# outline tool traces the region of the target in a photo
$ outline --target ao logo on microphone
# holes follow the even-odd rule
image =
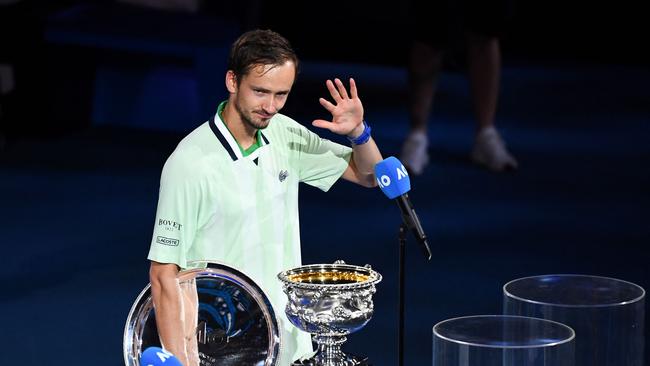
[[[391,182],[391,178],[387,175],[382,175],[379,177],[377,177],[377,181],[380,188],[384,188],[390,186]],[[397,178],[398,182],[399,181],[408,176],[407,170],[405,168],[401,163],[398,167],[395,167]]]
[[[158,347],[148,347],[142,354],[140,360],[140,366],[182,366],[182,363],[172,354],[168,351],[162,348]]]
[[[159,358],[160,362],[164,363],[165,362],[169,359],[173,357],[173,356],[169,351],[162,349],[161,351],[157,352],[156,351],[156,356]]]

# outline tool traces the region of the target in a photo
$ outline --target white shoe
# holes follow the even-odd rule
[[[488,127],[479,131],[471,154],[471,159],[476,163],[484,166],[492,171],[501,172],[507,170],[513,170],[518,168],[518,163],[512,155],[508,151],[504,143],[497,130],[493,127]]]
[[[429,158],[427,150],[428,148],[428,139],[425,132],[415,131],[408,135],[403,145],[401,155],[401,161],[410,172],[415,175],[420,175],[423,171],[425,166],[428,164]]]

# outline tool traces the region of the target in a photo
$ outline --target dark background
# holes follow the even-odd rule
[[[293,0],[278,3],[259,0],[234,2],[218,2],[204,1],[195,15],[224,25],[233,35],[214,36],[223,32],[223,28],[207,31],[186,28],[181,39],[198,39],[206,42],[217,39],[225,45],[238,31],[258,27],[275,29],[290,40],[303,59],[339,63],[356,63],[405,67],[410,34],[410,1],[381,4],[367,0],[316,6],[308,2]],[[0,57],[16,67],[17,91],[4,100],[4,120],[4,129],[18,133],[35,133],[17,120],[28,116],[32,120],[42,120],[45,113],[51,118],[57,118],[56,124],[39,125],[38,131],[47,134],[76,129],[90,123],[84,115],[89,113],[89,95],[74,96],[87,99],[69,108],[57,99],[77,93],[91,85],[96,64],[115,54],[117,50],[101,47],[80,49],[73,45],[54,45],[43,38],[52,25],[49,15],[78,4],[97,4],[110,6],[116,2],[109,0],[81,1],[68,0],[52,1],[34,1],[24,0],[9,6],[3,6],[0,25],[3,48]],[[577,67],[596,64],[613,64],[645,67],[650,59],[643,50],[646,39],[641,12],[637,4],[631,1],[613,3],[578,1],[554,1],[536,2],[514,1],[513,17],[502,39],[504,63],[514,65],[532,62],[550,67],[571,63]],[[464,61],[461,47],[456,47],[447,58],[447,68],[462,69]],[[152,63],[146,52],[130,52],[128,62],[121,54],[116,62]],[[173,23],[175,15],[187,23],[191,17],[178,11],[156,11],[157,17],[166,12],[164,22]],[[104,28],[110,28],[119,18],[119,11],[104,15]],[[117,25],[111,31],[127,38],[131,27],[121,31]],[[146,37],[156,38],[156,27],[145,32]],[[72,81],[59,74],[74,70]],[[143,20],[138,28],[146,29],[148,20]],[[33,99],[39,100],[39,108],[32,108]],[[164,62],[183,61],[168,57]],[[61,88],[69,88],[62,95]]]
[[[316,99],[326,93],[323,83],[326,78],[355,76],[369,121],[384,156],[397,155],[407,131],[405,64],[409,40],[408,1],[384,4],[368,1],[333,3],[241,1],[237,2],[205,2],[198,14],[125,8],[110,1],[22,1],[0,7],[0,63],[14,65],[16,90],[0,98],[0,224],[5,261],[0,302],[3,352],[0,363],[28,365],[57,365],[121,365],[122,330],[131,305],[148,280],[146,258],[155,210],[160,169],[180,139],[209,116],[209,111],[223,96],[221,63],[198,68],[185,50],[228,45],[241,31],[256,26],[276,29],[292,42],[304,64],[284,112],[305,124],[324,114]],[[430,120],[431,165],[421,177],[412,177],[412,199],[431,242],[434,258],[426,263],[413,242],[408,244],[406,302],[406,365],[431,364],[431,326],[454,316],[501,313],[501,285],[514,278],[549,273],[580,273],[620,278],[648,288],[649,203],[650,123],[650,73],[641,11],[631,2],[517,2],[515,18],[503,40],[503,83],[497,120],[503,135],[522,166],[515,174],[496,175],[469,164],[467,156],[472,140],[473,123],[461,49],[449,54]],[[379,192],[337,183],[328,194],[304,186],[301,191],[301,226],[304,263],[328,263],[340,258],[359,266],[368,263],[385,276],[375,297],[376,314],[366,328],[351,336],[345,349],[370,356],[375,365],[396,364],[398,209]],[[79,6],[99,6],[102,10],[86,17]],[[210,91],[196,91],[200,78],[207,78]]]

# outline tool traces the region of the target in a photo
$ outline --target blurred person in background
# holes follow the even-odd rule
[[[467,55],[467,71],[471,88],[471,95],[476,123],[476,131],[474,143],[470,156],[472,161],[493,171],[501,172],[518,168],[518,163],[508,150],[495,125],[495,121],[500,85],[501,57],[500,40],[514,12],[514,0],[436,0],[432,2],[421,0],[412,0],[411,6],[412,44],[410,50],[408,64],[409,98],[408,104],[410,125],[410,130],[402,147],[401,160],[413,174],[421,174],[429,162],[427,125],[436,91],[437,82],[443,67],[445,54],[453,49],[454,44],[459,37]]]

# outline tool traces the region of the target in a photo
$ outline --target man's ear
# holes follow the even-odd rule
[[[225,84],[227,89],[229,93],[236,93],[237,91],[237,78],[233,71],[232,70],[228,70],[225,77]]]

